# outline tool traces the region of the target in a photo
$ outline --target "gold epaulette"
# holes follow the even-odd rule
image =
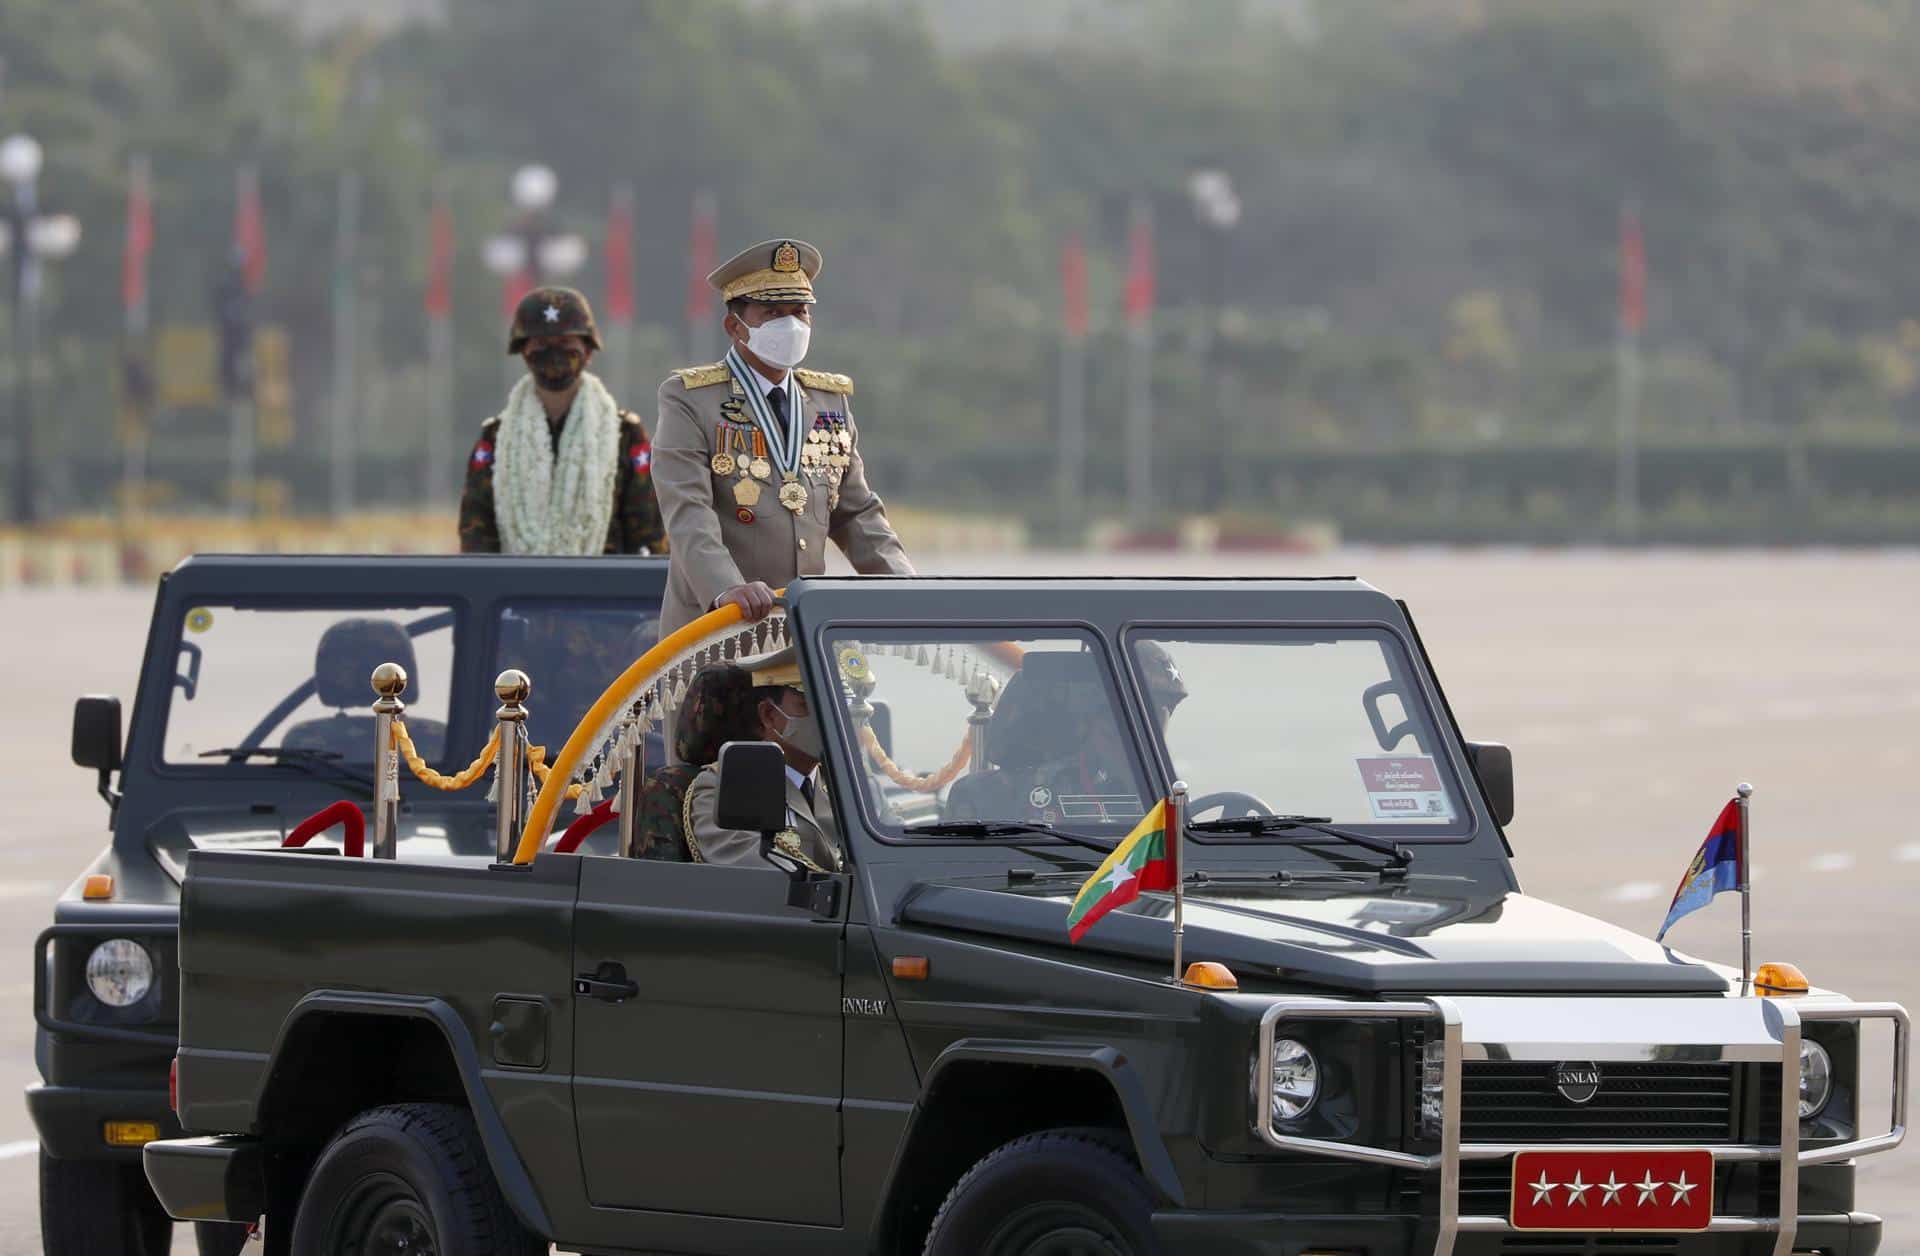
[[[796,368],[793,373],[803,387],[812,390],[851,395],[854,390],[850,377],[846,375],[801,368]]]
[[[729,377],[729,369],[723,361],[710,364],[678,369],[671,373],[688,389],[710,386],[723,382]]]

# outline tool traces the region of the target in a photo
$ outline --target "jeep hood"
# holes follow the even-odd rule
[[[1625,929],[1520,893],[1474,891],[1454,896],[1417,880],[1410,885],[1365,891],[1212,885],[1187,894],[1184,912],[1185,959],[1224,961],[1245,981],[1261,978],[1348,992],[1693,994],[1724,993],[1728,985],[1717,972]],[[897,915],[904,924],[1066,946],[1071,885],[1004,889],[923,881],[908,892]],[[1149,894],[1095,924],[1075,951],[1171,964],[1173,900],[1167,894]]]

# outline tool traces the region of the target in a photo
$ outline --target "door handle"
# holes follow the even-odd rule
[[[602,961],[593,972],[578,974],[573,983],[573,994],[612,1003],[619,1003],[638,995],[638,984],[628,979],[623,966],[616,962]]]

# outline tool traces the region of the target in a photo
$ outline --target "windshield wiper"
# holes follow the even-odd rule
[[[1393,862],[1383,873],[1403,873],[1412,862],[1412,853],[1399,843],[1331,826],[1329,817],[1290,815],[1271,815],[1215,819],[1190,823],[1189,831],[1200,833],[1242,833],[1252,836],[1264,836],[1292,832],[1309,831],[1386,856]]]
[[[230,764],[256,758],[268,760],[278,766],[293,767],[316,776],[324,776],[351,782],[369,790],[373,788],[373,780],[346,767],[341,762],[345,757],[341,752],[297,747],[242,746],[211,749],[200,753],[199,758],[226,758]]]
[[[1042,835],[1107,854],[1111,853],[1117,844],[1059,829],[1050,824],[1038,822],[964,820],[938,822],[908,826],[901,831],[916,836],[992,838],[1026,835]]]

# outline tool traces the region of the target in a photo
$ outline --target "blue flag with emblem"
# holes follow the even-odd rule
[[[1679,885],[1665,920],[1656,937],[1659,941],[1679,919],[1707,905],[1720,893],[1740,890],[1744,883],[1745,842],[1739,799],[1726,803]]]

